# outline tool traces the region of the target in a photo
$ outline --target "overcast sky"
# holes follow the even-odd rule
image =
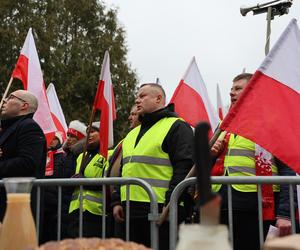
[[[132,66],[137,72],[140,82],[154,82],[157,76],[165,89],[169,100],[180,80],[183,76],[193,56],[195,56],[199,68],[206,85],[212,104],[216,107],[216,85],[219,83],[224,106],[229,103],[229,93],[233,77],[242,72],[243,68],[252,73],[258,68],[264,58],[264,51],[266,31],[266,14],[253,16],[251,11],[245,18],[240,13],[241,5],[252,6],[262,2],[250,0],[224,0],[220,1],[204,0],[104,0],[108,7],[117,7],[119,23],[126,29],[126,40],[129,51],[128,60]],[[292,18],[300,19],[300,1],[295,0],[288,14],[280,17],[276,16],[272,23],[271,47]]]

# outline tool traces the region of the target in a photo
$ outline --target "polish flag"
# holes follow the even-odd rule
[[[223,105],[220,92],[219,86],[217,83],[217,109],[220,120],[223,120],[224,116],[224,112]]]
[[[296,21],[294,18],[289,24],[250,81],[244,90],[236,104],[229,111],[221,125],[221,129],[248,138],[261,146],[277,157],[298,173],[300,173],[300,149],[299,145],[300,131],[300,111],[299,113],[300,102],[300,31]]]
[[[52,118],[58,131],[60,131],[63,136],[63,140],[65,140],[68,127],[66,122],[65,117],[58,98],[55,88],[54,84],[50,83],[48,86],[46,91]]]
[[[102,66],[100,77],[96,94],[93,107],[94,111],[99,110],[101,111],[100,122],[100,154],[107,158],[108,152],[109,147],[113,146],[113,122],[116,118],[115,104],[114,99],[113,88],[111,79],[110,66],[110,59],[108,51],[106,51],[105,54]]]
[[[25,90],[28,90],[36,96],[38,100],[38,108],[34,115],[34,119],[40,126],[44,132],[46,136],[48,145],[51,140],[56,130],[56,128],[51,116],[50,108],[49,107],[44,84],[42,72],[34,40],[31,27],[28,32],[22,49],[15,68],[12,74],[12,77],[21,80],[23,84]]]
[[[210,125],[213,132],[217,126],[219,121],[216,113],[209,99],[206,87],[196,63],[195,57],[193,57],[191,62],[183,78],[180,82],[175,91],[169,103],[175,103],[175,110],[177,114],[181,117],[187,122],[194,127],[201,121],[207,121]]]

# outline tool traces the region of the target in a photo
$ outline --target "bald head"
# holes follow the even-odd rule
[[[20,97],[21,98],[26,101],[29,105],[28,106],[28,113],[35,113],[38,107],[38,101],[35,95],[28,91],[24,90],[18,90],[14,92],[16,96]]]
[[[35,113],[38,107],[38,101],[36,97],[30,92],[25,90],[18,90],[13,92],[4,100],[3,105],[1,108],[1,118],[3,119],[7,119],[15,117],[32,113]]]

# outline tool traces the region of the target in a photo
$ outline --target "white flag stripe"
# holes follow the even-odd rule
[[[221,97],[220,89],[219,88],[219,84],[217,84],[217,106],[218,110],[220,107],[224,116],[223,108],[223,105]]]
[[[211,125],[213,131],[215,130],[219,122],[218,116],[217,115],[213,107],[209,98],[207,90],[205,84],[203,80],[196,62],[195,57],[193,57],[191,62],[183,78],[184,82],[189,86],[195,90],[201,97],[203,102],[210,121],[210,125]]]
[[[110,59],[108,51],[106,51],[105,54],[103,64],[101,71],[100,79],[104,81],[105,86],[104,87],[104,97],[106,100],[109,106],[109,122],[108,120],[109,126],[108,146],[108,147],[112,147],[114,143],[113,138],[113,119],[112,100],[112,83],[110,69]]]
[[[45,134],[56,131],[56,128],[53,122],[50,111],[46,95],[45,89],[42,72],[37,52],[34,40],[32,33],[32,29],[30,28],[26,37],[21,53],[23,55],[28,59],[28,73],[27,86],[27,90],[33,93],[37,97],[38,101],[38,108],[34,116],[34,120],[40,125],[43,130]]]
[[[300,45],[299,47],[300,39],[300,31],[296,19],[292,19],[285,31],[282,34],[258,70],[266,75],[291,88],[296,92],[300,93],[300,81],[299,83],[300,75]],[[293,48],[293,50],[287,49],[285,48]],[[285,42],[285,46],[281,45]]]
[[[67,132],[68,127],[67,125],[64,114],[59,101],[55,88],[54,84],[50,83],[48,87],[47,88],[47,95],[51,112],[57,117],[65,131],[66,134]]]

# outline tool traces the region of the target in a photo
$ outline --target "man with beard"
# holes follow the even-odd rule
[[[79,218],[80,200],[82,197],[83,221],[83,237],[97,237],[101,236],[102,228],[101,229],[102,222],[102,191],[100,186],[84,186],[82,194],[80,191],[80,187],[75,187],[70,204],[69,211],[71,218],[68,232],[70,237],[76,238],[79,234]],[[83,159],[83,153],[80,154],[77,159],[76,176],[80,178],[98,178],[103,177],[104,170],[107,166],[107,161],[103,156],[99,154],[100,141],[99,136],[99,132],[100,122],[93,122],[91,127],[88,127],[87,150],[85,157]]]

